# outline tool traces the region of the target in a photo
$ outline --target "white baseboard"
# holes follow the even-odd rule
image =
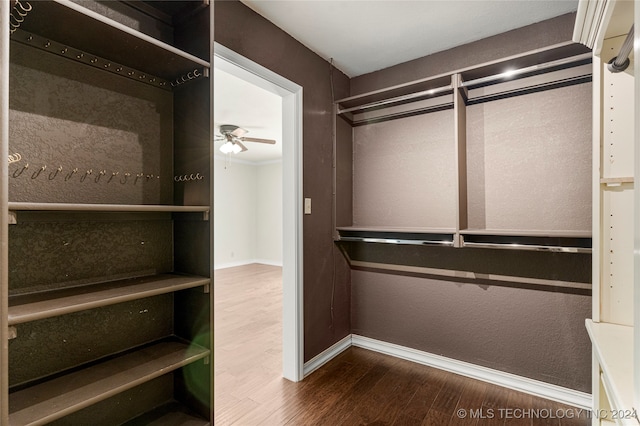
[[[265,259],[250,259],[248,260],[244,260],[214,265],[214,270],[224,269],[234,267],[243,266],[251,264],[263,264],[273,266],[277,266],[282,267],[283,265],[281,261],[279,262],[274,261]]]
[[[282,267],[283,265],[282,261],[277,261],[265,259],[256,259],[252,262],[254,263],[265,264],[263,265],[277,266]]]
[[[310,360],[304,363],[303,370],[303,377],[305,377],[338,355],[345,350],[349,348],[352,344],[352,336],[348,335]]]
[[[393,356],[479,380],[530,394],[580,408],[592,409],[592,395],[586,393],[512,374],[461,361],[374,339],[353,334],[350,339],[351,345]]]

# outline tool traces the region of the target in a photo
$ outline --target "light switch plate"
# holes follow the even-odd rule
[[[311,214],[311,198],[305,198],[304,201],[304,214]]]

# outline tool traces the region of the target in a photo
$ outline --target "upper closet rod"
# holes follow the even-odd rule
[[[357,112],[375,108],[381,108],[383,107],[410,101],[415,100],[418,98],[426,97],[430,97],[451,91],[453,86],[449,85],[444,86],[422,91],[387,99],[353,107],[338,110],[338,114],[342,114],[352,112]]]
[[[628,67],[630,63],[629,56],[633,48],[634,30],[634,25],[632,25],[628,34],[620,49],[619,54],[609,62],[607,67],[610,72],[616,73],[624,71]]]
[[[509,78],[526,75],[528,74],[541,73],[545,71],[551,71],[555,68],[562,67],[567,68],[571,65],[578,65],[585,61],[591,61],[591,53],[584,53],[584,54],[535,65],[514,70],[510,70],[497,74],[462,82],[461,87],[472,88],[486,85]]]

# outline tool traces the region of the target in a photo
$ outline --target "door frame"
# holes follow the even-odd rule
[[[283,378],[296,382],[303,379],[304,351],[303,286],[303,140],[302,132],[303,116],[303,87],[283,77],[218,43],[214,43],[214,62],[213,71],[220,69],[246,81],[282,97],[282,136],[283,140],[282,177],[283,219],[283,324],[282,341],[283,363]]]

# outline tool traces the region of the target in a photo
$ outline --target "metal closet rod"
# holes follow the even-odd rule
[[[493,82],[532,73],[541,73],[546,70],[567,66],[574,63],[579,63],[587,60],[591,60],[591,53],[586,53],[579,55],[548,62],[518,69],[506,71],[502,73],[467,81],[462,82],[461,87],[472,88],[477,86],[486,85]]]
[[[418,98],[431,96],[452,91],[452,87],[450,84],[445,86],[435,88],[417,92],[388,99],[374,102],[349,108],[339,110],[337,114],[342,114],[357,111],[363,111],[374,108],[380,108],[391,104],[402,103]]]
[[[340,241],[356,242],[377,243],[391,244],[402,245],[439,245],[452,246],[454,241],[438,240],[428,240],[406,239],[383,238],[367,237],[360,237],[340,236]]]
[[[628,67],[630,63],[629,56],[633,48],[634,30],[634,25],[632,25],[627,36],[620,49],[619,54],[609,62],[607,67],[611,73],[615,73],[622,72]]]
[[[479,86],[487,85],[494,82],[533,73],[541,73],[545,71],[560,67],[568,67],[569,65],[591,60],[591,53],[585,53],[580,55],[570,57],[522,68],[467,81],[463,81],[460,86],[466,88],[473,88]],[[449,85],[438,87],[413,93],[357,106],[338,110],[338,114],[364,111],[370,109],[382,108],[393,104],[409,102],[416,98],[429,97],[446,93],[452,91],[453,87]]]

